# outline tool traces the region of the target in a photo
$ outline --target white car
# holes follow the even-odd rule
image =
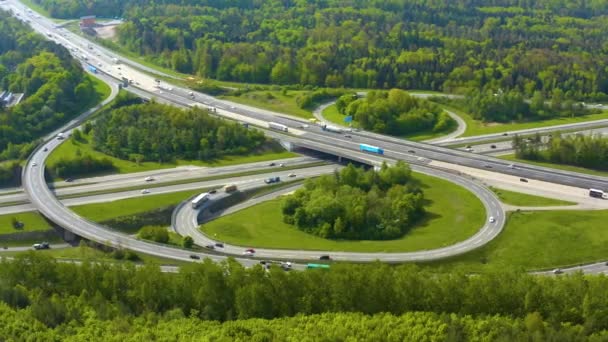
[[[148,189],[144,189],[140,192],[143,194],[149,194],[150,192],[150,190]]]
[[[296,174],[294,173],[292,173],[287,176],[291,177],[296,177]]]
[[[38,163],[34,162],[33,161],[32,166],[37,166],[37,164]]]
[[[149,176],[145,178],[146,183],[147,182],[154,181],[155,179],[154,177],[150,176]]]
[[[555,269],[551,272],[554,274],[561,274],[564,272],[559,268]]]
[[[492,215],[489,219],[490,224],[491,223],[494,223],[495,221],[495,219]]]

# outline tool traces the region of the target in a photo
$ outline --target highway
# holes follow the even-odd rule
[[[54,30],[54,24],[44,18],[30,21],[34,28],[44,33],[53,32],[53,38],[72,49],[77,49],[74,55],[86,54],[92,63],[100,63],[106,67],[101,69],[116,78],[124,76],[134,80],[138,92],[149,92],[151,96],[184,106],[207,106],[215,109],[215,114],[264,127],[269,120],[290,126],[290,135],[282,135],[281,140],[288,140],[297,145],[307,147],[312,146],[311,142],[320,143],[326,152],[337,146],[352,151],[340,153],[346,157],[359,150],[359,143],[364,143],[385,148],[386,156],[405,160],[412,163],[417,163],[416,159],[409,158],[406,151],[412,150],[424,159],[436,160],[457,165],[464,165],[475,168],[487,168],[487,164],[497,172],[586,188],[608,189],[608,180],[604,177],[596,177],[570,172],[528,165],[515,168],[509,168],[510,163],[488,156],[472,155],[468,153],[422,143],[418,143],[367,132],[353,132],[350,139],[344,135],[322,131],[320,127],[308,124],[305,120],[225,101],[218,100],[205,94],[193,92],[189,90],[161,82],[161,89],[154,78],[124,65],[118,71],[118,66],[113,64],[112,58],[121,58],[106,50],[99,50],[98,46],[77,35],[64,30],[59,35]],[[21,8],[21,13],[25,14],[23,5],[16,5],[17,9]],[[14,1],[6,1],[7,5],[16,2]],[[89,44],[93,49],[88,49]]]
[[[292,170],[285,170],[279,169],[260,174],[245,176],[230,177],[214,180],[184,183],[180,184],[162,186],[148,189],[149,194],[142,194],[142,190],[138,189],[121,191],[94,195],[95,194],[88,195],[84,194],[80,197],[65,199],[59,201],[66,207],[89,204],[110,202],[118,200],[147,196],[148,197],[156,195],[183,191],[200,189],[219,188],[227,184],[248,184],[263,185],[266,178],[278,176],[285,180],[297,180],[305,178],[318,176],[324,174],[332,173],[337,167],[336,165],[326,165]],[[37,210],[34,205],[29,203],[0,207],[0,215],[31,211]],[[290,174],[294,174],[294,177],[289,177]]]
[[[321,162],[321,160],[313,157],[297,157],[276,160],[250,163],[219,167],[180,166],[180,167],[125,174],[119,174],[77,179],[70,182],[60,181],[49,185],[54,191],[57,196],[69,196],[116,189],[137,187],[142,188],[152,187],[157,188],[160,184],[182,182],[204,178],[216,177],[251,172],[274,171],[281,171],[281,165],[288,167],[302,167],[312,163]],[[19,188],[17,192],[4,195],[0,194],[0,204],[5,203],[27,201],[29,197]],[[146,181],[146,177],[152,177],[154,181]],[[275,166],[268,166],[271,162]]]
[[[342,261],[370,262],[376,260],[395,263],[402,262],[436,260],[462,254],[485,245],[500,233],[506,222],[506,217],[500,202],[493,192],[468,178],[452,173],[420,166],[412,166],[414,171],[441,178],[452,182],[464,187],[478,196],[484,205],[486,212],[486,218],[484,224],[476,234],[461,242],[442,248],[412,252],[392,253],[366,253],[323,251],[289,250],[269,249],[255,247],[255,257],[265,259],[316,260],[322,255],[330,255],[333,260]],[[199,225],[197,218],[200,212],[205,210],[215,201],[225,198],[226,194],[221,193],[216,195],[198,209],[194,209],[186,202],[176,208],[174,228],[179,234],[191,236],[196,243],[203,246],[216,243],[197,229]],[[221,253],[231,255],[242,255],[246,248],[254,247],[256,246],[235,246],[224,243],[224,248],[215,250]],[[271,199],[273,196],[265,196],[265,200]],[[496,222],[490,222],[490,217],[494,218]],[[259,199],[253,203],[260,203]]]
[[[480,169],[491,169],[498,173],[514,175],[581,187],[608,188],[606,178],[525,165],[510,167],[509,163],[495,158],[457,151],[427,144],[411,142],[367,132],[353,132],[350,138],[346,135],[321,131],[320,127],[307,125],[306,121],[224,101],[199,93],[190,94],[190,90],[163,84],[161,89],[153,78],[138,71],[123,65],[120,71],[112,63],[112,58],[121,58],[106,52],[100,53],[99,47],[72,33],[62,32],[60,36],[53,32],[53,38],[72,49],[75,55],[85,54],[91,63],[102,63],[102,69],[115,78],[128,77],[140,90],[152,93],[156,97],[184,106],[210,106],[215,114],[264,127],[269,120],[289,126],[289,134],[277,133],[270,134],[296,145],[378,165],[382,161],[399,159],[411,162],[414,170],[426,170],[436,176],[445,175],[448,179],[469,188],[477,188],[473,191],[481,197],[488,195],[483,201],[488,213],[493,213],[492,199],[496,200],[493,194],[483,187],[475,183],[467,184],[463,177],[435,168],[424,167],[436,160],[443,162],[447,168],[463,165]],[[33,166],[34,162],[43,165],[46,156],[37,149],[26,165],[22,178],[24,187],[32,203],[49,219],[85,238],[150,254],[184,260],[188,260],[190,252],[140,241],[106,230],[76,215],[59,203],[44,182],[42,167]],[[482,245],[497,235],[500,230],[486,224],[475,236],[461,243],[438,250],[395,256],[386,256],[385,261],[434,259],[468,251]],[[33,27],[44,34],[53,30],[54,24],[45,19],[30,21]],[[359,151],[359,143],[383,147],[385,156],[372,155]],[[358,255],[359,260],[376,260],[378,255],[369,252],[369,255]],[[349,253],[331,253],[338,260],[348,260]],[[504,225],[504,215],[496,214],[496,227]],[[49,150],[57,146],[58,141],[52,140],[46,144]],[[80,49],[91,44],[91,49]],[[239,260],[248,263],[247,258]]]

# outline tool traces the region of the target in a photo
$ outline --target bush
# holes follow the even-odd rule
[[[156,242],[161,243],[169,243],[169,234],[166,228],[162,227],[153,226],[145,227],[140,230],[139,235],[138,233],[139,238]]]
[[[194,243],[193,238],[191,236],[187,236],[183,238],[183,247],[189,249],[193,247]]]

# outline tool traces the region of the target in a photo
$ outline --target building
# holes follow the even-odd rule
[[[1,91],[0,94],[0,101],[3,107],[10,107],[15,105],[19,103],[23,97],[24,93],[12,93],[8,91]]]
[[[96,26],[96,16],[92,15],[90,16],[84,16],[80,18],[80,28],[90,28]]]

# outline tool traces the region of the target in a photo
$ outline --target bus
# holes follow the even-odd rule
[[[370,152],[382,155],[384,154],[384,150],[378,147],[365,144],[360,144],[360,150],[364,152]]]
[[[311,263],[307,264],[307,269],[329,269],[330,267],[330,265],[324,264],[318,264]]]
[[[604,198],[604,191],[596,189],[589,189],[589,195],[590,197],[599,198]]]
[[[201,193],[191,201],[192,207],[194,209],[196,209],[200,207],[200,205],[207,201],[209,199],[210,195],[209,193]]]

